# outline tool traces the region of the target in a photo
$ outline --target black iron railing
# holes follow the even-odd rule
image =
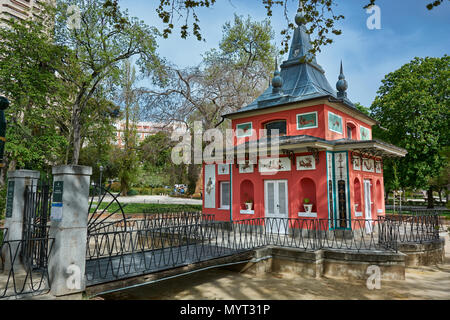
[[[44,240],[38,243],[26,240],[45,239],[49,237],[50,224],[49,226],[51,207],[51,199],[52,195],[50,185],[46,183],[40,182],[36,185],[27,186],[25,190],[25,200],[22,237],[25,241],[21,245],[22,249],[20,253],[22,260],[26,260],[33,268],[43,268],[46,263],[46,253],[48,249],[45,246]]]
[[[49,291],[50,287],[48,271],[48,258],[53,246],[54,239],[44,238],[33,238],[35,239],[17,240],[6,240],[1,242],[0,287],[0,299],[14,297],[30,295],[42,294]],[[39,248],[41,256],[40,261],[38,268],[33,261],[23,258],[22,253],[27,248]]]
[[[258,218],[227,222],[214,221],[214,218],[199,213],[191,218],[185,219],[179,217],[161,216],[148,219],[127,221],[128,225],[126,229],[119,225],[100,232],[88,234],[86,273],[88,284],[92,284],[154,272],[226,256],[267,246],[275,246],[309,250],[328,249],[362,251],[386,250],[397,251],[398,243],[432,241],[439,239],[439,234],[436,230],[437,217],[417,217],[413,219],[389,219],[381,218],[376,220],[354,219],[343,224],[350,227],[341,229],[331,228],[337,221],[326,219],[308,219]]]

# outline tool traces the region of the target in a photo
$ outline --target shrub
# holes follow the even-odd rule
[[[139,190],[138,190],[140,195],[152,195],[152,189],[150,188],[139,188]]]
[[[134,189],[130,189],[127,194],[127,196],[135,196],[139,195],[139,192],[138,191]]]
[[[0,220],[3,220],[4,218],[6,203],[6,195],[7,189],[6,184],[4,187],[0,188]]]
[[[116,193],[121,191],[121,184],[118,182],[113,182],[110,187],[110,192]]]
[[[172,191],[171,190],[163,188],[154,188],[152,191],[152,193],[153,195],[168,194]]]

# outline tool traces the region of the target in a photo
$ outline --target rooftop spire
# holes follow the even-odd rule
[[[295,21],[298,26],[300,26],[304,24],[303,7],[303,1],[301,0],[299,0],[299,5],[296,16],[295,17]]]
[[[339,79],[336,85],[337,91],[338,89],[337,96],[339,98],[347,98],[347,94],[346,90],[348,89],[348,84],[346,80],[345,81],[345,76],[343,70],[343,64],[341,59],[340,73],[339,78]]]
[[[280,72],[278,69],[278,62],[276,57],[275,62],[276,64],[275,69],[274,76],[272,80],[272,84],[273,90],[272,88],[272,93],[280,93],[281,89],[283,85],[283,79],[280,74]]]
[[[315,62],[315,57],[311,55],[310,50],[312,49],[310,36],[307,32],[306,25],[306,21],[304,17],[303,10],[303,0],[299,0],[299,6],[297,12],[295,16],[295,22],[297,26],[294,32],[289,55],[288,60],[297,59],[306,59]]]

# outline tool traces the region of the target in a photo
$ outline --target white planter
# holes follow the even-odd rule
[[[247,211],[248,210],[249,211],[253,210],[253,203],[245,203]]]
[[[312,209],[313,205],[311,204],[304,204],[304,208],[306,213],[311,213],[312,211]]]

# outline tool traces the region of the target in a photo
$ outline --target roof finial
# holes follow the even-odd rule
[[[336,87],[338,91],[337,96],[339,98],[347,98],[347,94],[346,90],[348,89],[348,84],[346,80],[345,81],[345,76],[343,72],[343,64],[341,59],[340,73],[338,83],[337,81]]]
[[[303,0],[299,0],[299,5],[296,16],[295,17],[295,21],[298,26],[300,26],[304,24],[303,7]]]
[[[278,69],[278,62],[276,57],[275,59],[275,65],[276,63],[275,69],[274,76],[272,80],[272,85],[273,89],[272,92],[274,93],[278,93],[280,92],[284,82],[280,74],[280,72]]]

